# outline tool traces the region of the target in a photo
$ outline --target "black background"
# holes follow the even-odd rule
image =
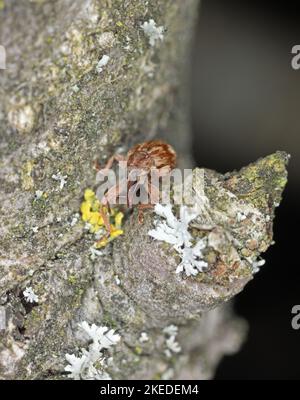
[[[248,163],[277,150],[285,150],[292,156],[289,168],[289,181],[282,203],[276,212],[274,231],[275,244],[265,254],[266,264],[235,300],[235,311],[249,322],[249,333],[247,341],[238,354],[224,358],[217,371],[216,379],[300,379],[300,330],[292,330],[291,323],[293,305],[300,304],[300,268],[298,260],[300,245],[299,179],[300,159],[300,72],[291,68],[291,48],[300,43],[300,9],[296,2],[270,2],[222,0],[202,0],[199,23],[192,58],[192,83],[191,88],[193,104],[194,156],[198,165],[224,172],[239,168]]]

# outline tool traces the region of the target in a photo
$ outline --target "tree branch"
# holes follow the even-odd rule
[[[208,213],[213,224],[209,237],[211,252],[208,256],[209,270],[195,278],[184,279],[174,272],[178,261],[172,249],[149,238],[148,231],[153,225],[153,214],[149,211],[142,226],[126,221],[124,235],[95,260],[90,259],[91,237],[85,232],[83,222],[76,220],[84,189],[95,183],[94,159],[104,162],[116,150],[153,137],[157,134],[170,138],[187,157],[189,149],[189,129],[185,96],[190,44],[198,6],[198,0],[156,0],[149,2],[138,0],[83,0],[76,2],[66,0],[29,2],[16,0],[7,3],[0,13],[1,41],[7,52],[7,69],[0,77],[2,95],[0,101],[1,202],[0,291],[0,376],[4,379],[63,379],[66,353],[73,353],[85,342],[78,328],[78,322],[85,320],[117,329],[122,338],[109,371],[113,378],[164,378],[211,377],[219,360],[223,355],[237,350],[245,333],[245,324],[231,316],[230,310],[222,304],[243,288],[253,275],[253,260],[271,244],[274,203],[278,203],[286,180],[286,154],[278,153],[261,160],[238,173],[223,176],[208,170],[201,170],[204,180],[198,179],[199,169],[194,170],[194,190],[205,194],[209,202]],[[166,339],[161,329],[174,322],[179,326],[178,342],[183,350],[169,359],[165,354]],[[164,39],[152,46],[140,25],[152,19],[165,28]],[[24,299],[23,290],[31,285],[39,298],[38,305],[29,305]],[[245,208],[250,212],[243,225],[232,226],[230,219]],[[198,232],[206,221],[199,200]],[[106,55],[110,56],[107,64],[97,69],[98,62]],[[150,340],[141,345],[139,337],[145,330]],[[263,215],[260,221],[253,220],[252,215]],[[247,243],[251,238],[259,243]]]

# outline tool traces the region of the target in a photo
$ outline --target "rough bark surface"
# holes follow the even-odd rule
[[[195,278],[184,279],[174,272],[178,260],[170,248],[152,240],[147,233],[153,223],[153,214],[149,211],[141,228],[134,219],[125,223],[125,234],[105,249],[104,255],[92,260],[90,250],[93,240],[77,217],[84,189],[95,184],[94,159],[102,163],[114,152],[127,149],[134,143],[158,136],[168,137],[184,160],[188,154],[189,133],[185,92],[191,39],[199,5],[197,0],[122,0],[72,0],[43,1],[6,1],[0,13],[0,42],[7,50],[7,69],[0,72],[1,95],[0,104],[0,203],[1,211],[0,234],[0,378],[5,379],[65,379],[65,353],[73,353],[86,343],[77,323],[84,320],[117,329],[122,338],[115,350],[113,363],[108,367],[111,378],[210,378],[223,355],[237,351],[245,335],[245,323],[233,317],[228,306],[222,304],[241,290],[253,275],[253,261],[271,244],[274,207],[279,203],[286,180],[287,155],[276,153],[240,171],[223,176],[208,170],[194,170],[194,191],[204,193],[207,203],[198,202],[200,216],[193,227],[194,236],[204,235],[203,224],[209,227],[210,252],[206,254],[209,270]],[[177,340],[183,350],[170,358],[166,357],[163,328],[173,322],[180,327]],[[140,25],[149,19],[166,28],[163,41],[151,46]],[[23,290],[30,285],[39,297],[38,305],[29,305],[24,299]],[[95,68],[103,55],[109,55],[109,61],[100,72]],[[239,211],[250,216],[236,225],[232,222]],[[141,332],[147,332],[150,341],[142,344],[139,340]],[[197,180],[199,172],[203,179]]]

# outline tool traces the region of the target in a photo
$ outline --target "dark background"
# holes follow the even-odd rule
[[[300,304],[300,266],[298,260],[300,245],[299,177],[300,173],[300,70],[292,70],[291,63],[293,46],[300,43],[300,7],[293,1],[278,2],[222,0],[202,0],[198,30],[192,55],[193,67],[191,91],[193,108],[192,113],[194,136],[194,156],[198,165],[224,172],[239,168],[261,157],[278,150],[285,150],[292,156],[289,168],[289,182],[282,203],[276,212],[274,231],[275,244],[265,254],[266,264],[242,293],[236,297],[235,308],[237,313],[247,319],[250,328],[248,339],[239,353],[225,358],[218,368],[216,379],[300,379],[300,330],[293,330],[291,324],[293,304]]]

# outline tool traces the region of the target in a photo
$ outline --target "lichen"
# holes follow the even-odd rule
[[[263,212],[268,212],[271,201],[274,205],[279,204],[281,198],[281,194],[287,182],[287,175],[286,166],[289,159],[289,154],[282,152],[276,152],[244,168],[237,174],[227,180],[226,187],[229,189],[241,199],[245,198],[258,209]]]
[[[84,200],[81,204],[80,209],[83,221],[88,224],[89,232],[97,234],[102,234],[102,238],[96,242],[95,247],[98,248],[104,247],[113,240],[124,233],[122,229],[122,222],[124,215],[121,211],[119,211],[115,208],[110,208],[103,206],[97,198],[95,192],[90,189],[86,189],[84,195]],[[105,222],[105,218],[107,218],[107,222]],[[109,226],[109,230],[107,226],[108,222]]]

